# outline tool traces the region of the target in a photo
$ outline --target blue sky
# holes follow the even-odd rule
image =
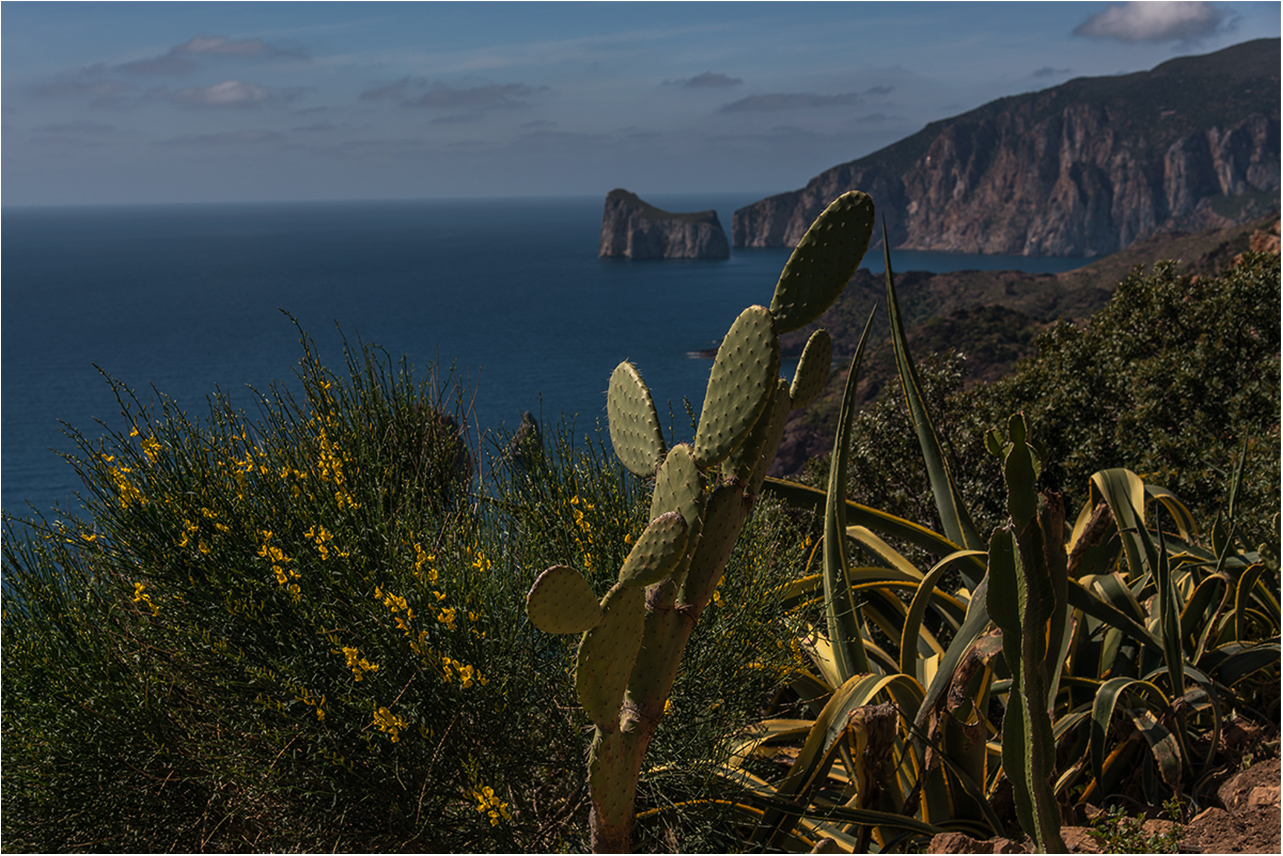
[[[426,3],[404,2],[73,3],[7,1],[0,5],[0,115],[3,123],[0,198],[4,205],[597,195],[621,185],[639,193],[722,192],[771,193],[794,189],[827,167],[860,157],[942,119],[1005,95],[1041,89],[1075,77],[1144,70],[1175,56],[1210,52],[1245,40],[1280,36],[1280,4],[1275,2],[1083,3]]]

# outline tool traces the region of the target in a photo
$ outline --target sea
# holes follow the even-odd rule
[[[473,441],[485,443],[514,430],[528,410],[547,428],[561,421],[577,436],[605,433],[605,394],[610,373],[620,360],[632,360],[651,388],[662,418],[682,441],[690,433],[685,401],[699,412],[711,363],[697,354],[714,346],[744,306],[769,303],[788,249],[733,249],[728,261],[599,259],[602,198],[551,198],[2,208],[0,225],[0,507],[9,515],[78,514],[81,482],[59,452],[74,452],[66,425],[93,439],[126,424],[105,375],[127,384],[145,403],[167,395],[193,418],[208,412],[207,396],[218,390],[253,416],[259,391],[277,381],[290,385],[302,354],[298,328],[315,340],[322,363],[341,371],[344,340],[378,345],[395,359],[406,356],[419,373],[455,374],[468,392]],[[893,269],[941,271],[969,269],[1056,272],[1078,267],[1087,260],[895,252]],[[729,235],[733,211],[768,194],[649,194],[646,201],[672,211],[716,210]],[[883,270],[880,252],[865,260],[874,272]]]

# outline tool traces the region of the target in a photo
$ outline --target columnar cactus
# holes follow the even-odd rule
[[[637,782],[645,752],[661,720],[686,643],[704,608],[710,601],[782,437],[788,412],[809,402],[824,387],[833,351],[828,334],[819,330],[809,340],[791,385],[779,377],[779,334],[800,328],[819,317],[850,280],[869,245],[874,221],[874,204],[864,192],[848,192],[832,203],[809,229],[785,266],[769,309],[755,305],[744,310],[731,326],[715,358],[694,442],[666,448],[652,396],[634,366],[624,361],[613,371],[606,406],[612,443],[621,462],[636,475],[655,479],[649,524],[626,558],[617,582],[598,602],[583,576],[563,565],[550,568],[537,578],[528,595],[528,615],[534,625],[549,633],[582,632],[575,679],[579,701],[596,728],[589,761],[592,846],[597,853],[630,850]]]

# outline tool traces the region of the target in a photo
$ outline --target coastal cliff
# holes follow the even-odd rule
[[[733,213],[732,234],[734,247],[792,247],[827,203],[849,189],[861,189],[875,198],[893,248],[1037,256],[1101,256],[1158,233],[1230,227],[1259,217],[1278,206],[1280,182],[1280,40],[1262,39],[1237,45],[1213,54],[1173,59],[1147,72],[1112,77],[1080,78],[1043,91],[1000,99],[957,117],[929,124],[922,131],[868,156],[824,171],[801,189],[765,199]]]
[[[730,252],[728,240],[715,211],[691,213],[675,213],[664,211],[643,201],[636,195],[624,189],[614,189],[607,195],[602,223],[600,256],[636,259],[727,259]]]

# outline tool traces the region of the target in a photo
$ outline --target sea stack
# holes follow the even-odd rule
[[[645,202],[635,194],[623,189],[614,189],[607,195],[602,223],[600,256],[636,259],[728,259],[730,252],[729,242],[714,210],[692,213],[673,213],[662,210]]]

